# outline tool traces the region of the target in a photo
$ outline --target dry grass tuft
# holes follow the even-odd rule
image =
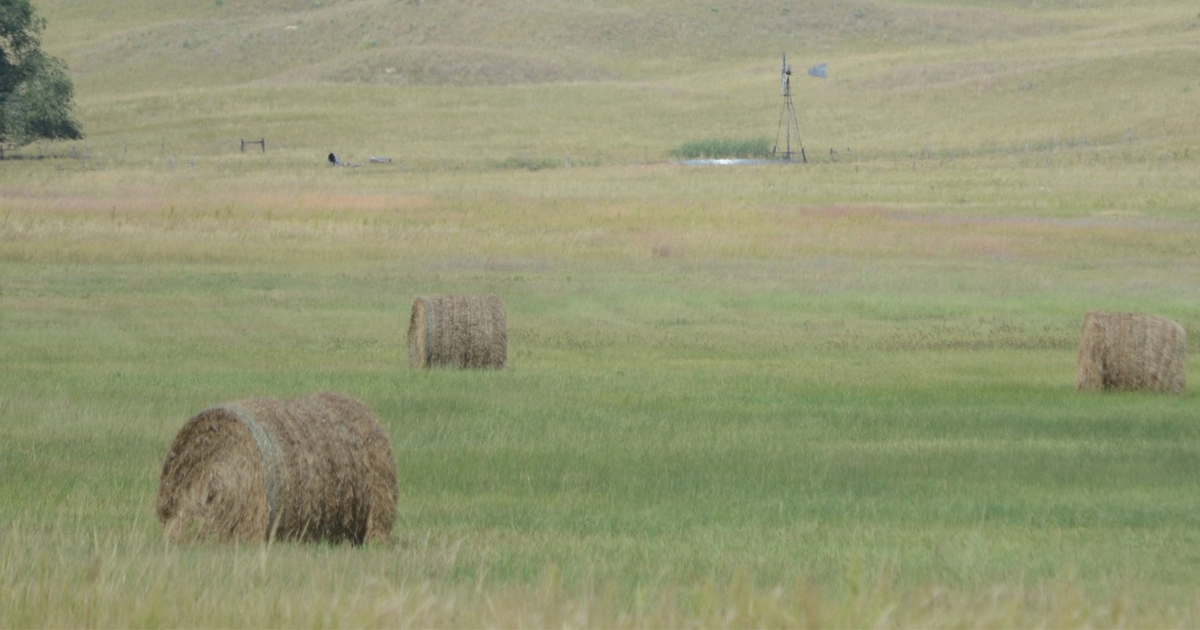
[[[173,441],[163,466],[156,510],[168,536],[177,540],[209,539],[254,541],[271,539],[362,543],[374,539],[387,539],[395,516],[398,494],[396,468],[389,439],[376,417],[363,403],[346,395],[324,392],[292,399],[254,398],[207,408],[188,421]]]
[[[1163,393],[1181,394],[1186,387],[1186,331],[1179,323],[1159,316],[1091,310],[1085,317],[1077,364],[1076,387],[1082,391],[1113,390],[1139,390]]]
[[[417,297],[413,304],[407,337],[410,367],[417,369],[434,367],[479,368],[501,368],[505,366],[507,353],[506,314],[503,301],[496,295],[436,295]]]

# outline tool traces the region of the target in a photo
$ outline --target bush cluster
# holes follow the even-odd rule
[[[764,137],[744,139],[729,139],[713,138],[687,142],[670,153],[673,157],[681,159],[720,158],[768,158],[771,154],[771,139]]]

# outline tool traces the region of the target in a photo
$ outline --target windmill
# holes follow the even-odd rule
[[[796,117],[790,84],[792,70],[786,59],[786,52],[782,55],[781,78],[781,89],[784,99],[783,109],[780,118],[775,145],[772,150],[772,155],[778,154],[779,141],[781,136],[785,137],[785,150],[782,157],[786,160],[790,160],[793,154],[791,140],[794,132],[803,162],[807,163],[807,157],[800,139],[798,122]],[[827,78],[827,65],[823,63],[812,67],[808,70],[808,75],[819,78]],[[784,128],[786,120],[786,133]]]

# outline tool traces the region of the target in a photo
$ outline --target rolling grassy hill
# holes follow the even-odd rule
[[[399,85],[489,85],[610,80],[649,75],[662,76],[728,62],[776,58],[781,50],[814,52],[835,47],[862,50],[894,50],[907,46],[1012,41],[1062,32],[1066,26],[1052,15],[1027,15],[981,8],[910,6],[872,0],[856,3],[775,1],[747,4],[726,0],[707,3],[673,2],[514,2],[354,0],[255,3],[232,0],[218,3],[121,3],[115,7],[49,1],[41,6],[56,28],[50,45],[65,52],[82,86],[104,85],[126,91],[251,83],[287,84],[324,82]]]
[[[850,147],[864,156],[957,155],[1079,146],[1106,147],[1147,159],[1176,158],[1200,143],[1200,79],[1196,75],[1200,19],[1187,3],[1053,2],[964,3],[826,2],[516,2],[417,2],[382,0],[259,3],[230,0],[217,3],[88,3],[49,1],[37,5],[49,21],[45,47],[69,62],[92,149],[113,155],[115,147],[174,145],[176,157],[212,154],[217,139],[270,136],[275,148],[294,148],[303,162],[335,148],[347,153],[389,152],[432,163],[501,163],[518,155],[538,163],[573,156],[593,162],[662,159],[683,142],[706,137],[773,137],[778,119],[777,56],[786,50],[798,70],[818,61],[830,63],[829,81],[797,77],[797,104],[805,141],[821,154]]]

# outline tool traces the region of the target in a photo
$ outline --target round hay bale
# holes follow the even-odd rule
[[[410,368],[417,369],[436,367],[477,368],[503,368],[506,362],[507,345],[505,305],[497,295],[434,295],[418,297],[414,300],[407,337]]]
[[[174,438],[163,465],[156,510],[168,536],[177,540],[217,539],[227,541],[297,540],[362,543],[388,537],[395,516],[398,493],[396,467],[388,435],[372,412],[360,401],[342,394],[324,392],[291,399],[253,398],[206,408],[188,421]]]
[[[1186,388],[1186,330],[1175,321],[1152,315],[1093,310],[1086,312],[1077,363],[1076,388],[1082,391],[1117,390],[1136,390],[1163,393],[1181,394]]]

